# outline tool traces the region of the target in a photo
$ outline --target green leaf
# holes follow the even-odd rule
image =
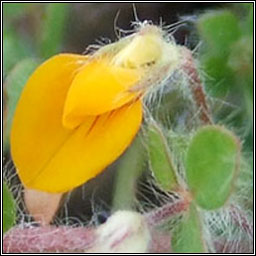
[[[4,128],[4,150],[8,149],[9,143],[9,138],[12,121],[16,106],[24,86],[26,83],[29,77],[38,65],[39,63],[35,59],[29,58],[21,61],[17,64],[11,72],[6,79],[4,87],[6,94],[7,99],[6,102],[6,109],[7,113],[6,116],[6,120]]]
[[[246,80],[246,76],[253,77],[253,40],[252,36],[244,36],[234,44],[228,60],[228,65],[234,72],[234,73],[240,83],[241,76],[243,76]]]
[[[28,9],[31,5],[32,4],[24,3],[3,3],[3,11],[4,19],[16,19],[20,17],[26,13]]]
[[[6,76],[16,63],[24,58],[27,58],[32,56],[33,54],[33,50],[29,44],[15,33],[14,31],[10,30],[6,30],[3,34],[3,65],[4,75]]]
[[[223,127],[211,125],[213,126],[206,126],[199,129],[192,139],[188,150],[185,164],[186,168],[187,181],[190,189],[198,205],[205,209],[210,210],[222,207],[227,200],[232,190],[234,179],[239,167],[240,149],[240,145],[236,137],[229,131]]]
[[[201,36],[206,42],[210,51],[219,56],[226,56],[228,53],[232,43],[239,39],[241,33],[238,20],[235,15],[233,15],[231,11],[226,10],[220,11],[210,12],[206,14],[201,16],[198,21],[198,29]]]
[[[161,130],[157,125],[152,123],[148,128],[148,150],[150,162],[150,166],[154,176],[161,187],[165,190],[172,190],[177,188],[177,179],[175,169],[172,160],[171,153],[168,146],[167,142]]]
[[[240,22],[241,28],[243,35],[248,36],[253,36],[253,20],[254,20],[253,16],[254,8],[254,4],[252,3],[242,3],[244,4],[236,5],[234,3],[233,7],[234,6],[237,13],[240,17]]]
[[[196,209],[194,205],[191,205],[189,211],[184,215],[182,220],[178,223],[173,232],[171,236],[171,243],[172,249],[174,253],[201,253],[206,252],[205,246],[202,237],[201,225],[197,210]]]
[[[226,96],[232,87],[234,83],[234,75],[233,71],[230,66],[227,65],[228,61],[228,58],[221,56],[217,56],[213,54],[206,54],[208,55],[204,55],[201,59],[201,63],[203,67],[204,70],[210,78],[211,79],[206,78],[205,87],[207,92],[212,96],[217,97]]]
[[[3,232],[5,232],[13,226],[15,222],[15,211],[16,211],[15,207],[15,203],[13,197],[6,184],[4,182],[3,184]]]
[[[45,19],[43,21],[41,30],[42,32],[40,39],[39,45],[41,56],[44,58],[48,58],[53,55],[57,53],[61,48],[62,42],[64,37],[65,27],[67,21],[67,17],[69,6],[69,4],[65,3],[49,3],[46,7]]]
[[[248,25],[249,29],[248,30],[251,35],[253,34],[253,23],[254,19],[253,15],[254,17],[253,12],[253,4],[251,3],[250,5],[248,17]]]

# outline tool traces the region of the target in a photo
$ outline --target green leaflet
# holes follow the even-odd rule
[[[201,17],[198,22],[198,28],[200,36],[206,41],[208,47],[215,55],[220,56],[227,55],[233,42],[240,38],[241,33],[238,20],[234,14],[227,10],[222,11],[218,11],[210,12],[202,16]]]
[[[187,181],[191,192],[198,205],[203,208],[209,210],[216,209],[223,206],[230,194],[236,173],[239,167],[240,147],[238,140],[231,132],[222,127],[213,125],[211,126],[207,126],[200,128],[194,136],[189,146],[185,163],[186,169]]]
[[[150,166],[154,176],[161,187],[165,190],[172,190],[177,187],[177,179],[173,163],[172,162],[171,154],[164,136],[162,132],[159,127],[154,124],[150,124],[148,131],[148,150],[150,162]]]
[[[15,222],[15,203],[11,193],[5,183],[3,183],[3,232],[5,232],[13,226]]]

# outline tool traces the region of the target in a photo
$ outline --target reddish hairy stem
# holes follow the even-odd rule
[[[218,240],[214,241],[215,252],[218,253],[243,253],[245,254],[252,253],[252,243],[250,243],[250,241],[229,240],[221,239],[222,240]]]
[[[3,242],[3,253],[23,253],[56,252],[83,252],[87,249],[91,248],[94,244],[96,236],[95,230],[89,228],[81,227],[77,228],[69,227],[59,227],[50,226],[46,227],[33,227],[27,228],[19,227],[15,227],[5,234]]]
[[[193,96],[195,102],[200,112],[200,120],[201,120],[203,124],[211,124],[213,123],[209,108],[208,106],[206,97],[202,83],[198,73],[196,65],[193,57],[191,51],[186,48],[183,48],[184,60],[184,62],[182,66],[183,71],[188,75],[190,82],[190,86]]]
[[[149,253],[170,253],[171,251],[171,239],[170,232],[166,231],[151,230],[151,241],[148,250]]]
[[[245,231],[250,237],[251,238],[253,238],[253,226],[249,221],[245,213],[240,209],[234,205],[232,204],[230,207],[230,214],[232,218],[236,224],[237,225]]]
[[[171,239],[170,232],[168,231],[162,231],[155,229],[155,227],[163,223],[172,217],[185,211],[188,210],[190,201],[188,200],[181,199],[167,204],[144,215],[149,226],[151,233],[151,241],[149,249],[150,254],[151,253],[170,253],[171,247]]]
[[[32,227],[28,228],[20,227],[16,227],[7,232],[4,237],[3,246],[3,251],[6,253],[27,253],[31,252],[35,253],[42,252],[85,252],[97,244],[98,235],[96,233],[97,228],[93,228],[79,227],[75,228],[66,226],[57,227],[53,226],[47,226],[45,227]],[[152,237],[151,244],[149,250],[153,252],[162,250],[166,251],[170,248],[170,238],[169,234],[160,233],[153,229],[155,226],[160,224],[172,217],[174,215],[185,211],[188,207],[188,203],[184,200],[177,200],[151,212],[144,215],[149,226]],[[168,243],[163,241],[169,241]]]
[[[86,252],[95,246],[98,240],[98,236],[96,232],[97,228],[78,227],[76,228],[65,226],[59,227],[50,226],[46,227],[33,227],[27,228],[19,227],[15,227],[5,234],[3,242],[3,253],[23,253],[56,252]],[[157,231],[156,226],[163,223],[172,217],[189,209],[190,200],[180,199],[179,200],[169,203],[144,215],[149,227],[151,235],[151,241],[148,251],[152,253],[157,253],[170,252],[170,232],[161,231]],[[230,213],[235,222],[246,232],[252,237],[253,230],[252,227],[244,213],[232,204]],[[246,251],[243,243],[232,241],[221,241],[219,240],[214,242],[216,252],[232,252],[237,250]]]
[[[169,219],[173,216],[177,214],[181,213],[187,210],[189,206],[189,201],[188,201],[181,199],[174,202],[169,203],[161,207],[150,212],[145,214],[145,217],[149,226],[152,227],[156,226],[163,223],[164,222]]]

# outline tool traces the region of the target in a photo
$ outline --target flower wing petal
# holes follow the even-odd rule
[[[99,115],[120,107],[132,100],[138,95],[134,92],[129,92],[129,88],[133,87],[140,79],[140,73],[138,70],[119,67],[110,64],[109,60],[99,59],[94,59],[84,66],[75,78],[69,90],[65,104],[63,118],[63,125],[68,128],[72,129],[80,124],[85,116],[90,115]]]
[[[66,141],[37,177],[36,177],[28,184],[30,188],[52,192],[65,192],[84,183],[95,176],[120,156],[129,145],[136,134],[140,126],[142,118],[142,104],[140,100],[133,103],[128,104],[120,108],[96,117],[92,117],[89,128],[88,121],[80,125]]]

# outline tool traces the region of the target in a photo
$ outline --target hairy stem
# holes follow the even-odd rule
[[[234,205],[232,204],[230,208],[230,213],[231,217],[236,224],[237,225],[246,233],[251,237],[249,238],[253,238],[253,227],[252,223],[250,223],[245,213],[240,209]]]
[[[186,200],[181,199],[174,202],[169,203],[148,213],[145,214],[145,217],[149,226],[152,227],[157,226],[163,223],[172,217],[185,211],[189,208],[189,202]]]
[[[5,234],[3,244],[3,249],[5,253],[26,253],[31,252],[35,253],[42,252],[85,252],[97,245],[98,241],[97,227],[79,227],[75,228],[66,226],[57,227],[53,226],[46,226],[23,228],[25,227],[15,227]],[[162,238],[165,237],[168,241],[169,234],[163,235],[165,234],[156,233],[155,226],[159,225],[173,216],[184,211],[188,208],[188,202],[181,199],[174,202],[169,203],[164,206],[145,214],[144,215],[147,225],[152,235],[151,248],[150,250],[159,250],[163,249]],[[165,244],[165,250],[170,247]]]
[[[184,61],[182,67],[182,69],[189,78],[190,86],[193,96],[193,98],[199,111],[200,111],[200,120],[201,120],[203,124],[211,124],[213,123],[211,115],[202,83],[200,77],[191,51],[184,47],[183,46]]]
[[[20,227],[16,227],[12,229],[4,236],[3,245],[3,249],[4,253],[28,253],[51,252],[83,252],[87,249],[93,247],[95,240],[95,230],[88,228],[81,227],[77,228],[69,227],[60,227],[49,226],[45,227],[32,227],[26,228]]]

